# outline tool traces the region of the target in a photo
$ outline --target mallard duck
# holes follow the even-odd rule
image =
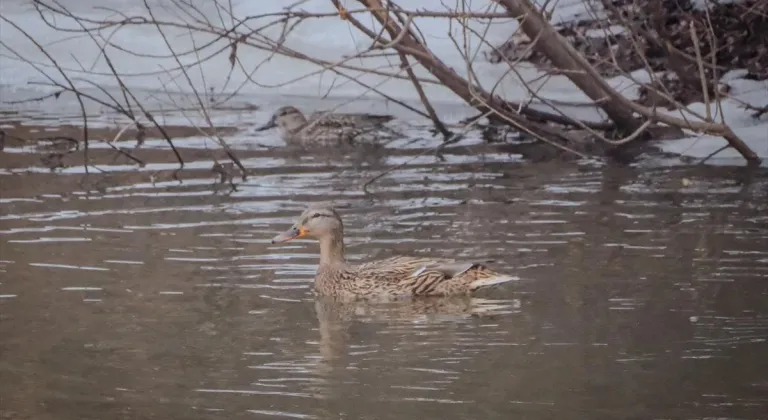
[[[395,118],[388,115],[360,114],[337,114],[315,113],[308,119],[298,108],[291,106],[284,106],[275,111],[268,123],[256,129],[257,132],[277,127],[281,137],[287,144],[304,146],[313,145],[326,146],[347,145],[351,144],[362,136],[378,129],[387,122]]]
[[[347,263],[344,257],[343,222],[336,210],[329,206],[311,206],[303,212],[289,230],[274,237],[271,242],[275,244],[306,237],[316,239],[320,244],[320,261],[314,283],[315,292],[320,295],[348,297],[385,297],[396,298],[408,296],[447,296],[466,295],[479,289],[515,280],[517,277],[497,273],[490,270],[481,263],[419,257],[398,256],[356,265]]]

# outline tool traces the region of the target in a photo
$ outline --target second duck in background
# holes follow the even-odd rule
[[[256,129],[257,132],[277,127],[281,137],[288,145],[313,146],[328,146],[351,145],[377,130],[382,129],[384,124],[395,118],[388,115],[362,114],[339,114],[317,113],[311,115],[309,119],[298,109],[292,106],[284,106],[275,111],[268,123]]]

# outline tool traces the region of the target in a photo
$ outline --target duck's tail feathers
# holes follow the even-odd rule
[[[492,286],[513,281],[518,281],[521,279],[516,276],[504,275],[501,274],[493,276],[476,280],[470,283],[470,289],[474,291],[475,290]]]

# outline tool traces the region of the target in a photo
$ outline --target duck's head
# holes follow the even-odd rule
[[[276,127],[280,128],[282,130],[293,131],[301,127],[307,123],[307,119],[301,111],[295,107],[291,106],[285,106],[276,110],[269,121],[269,122],[258,128],[254,131],[262,131]]]
[[[339,215],[332,207],[323,205],[321,206],[311,206],[300,215],[292,227],[287,231],[272,238],[272,244],[280,243],[304,237],[314,238],[319,240],[328,237],[333,237],[343,234],[343,227],[341,219]]]

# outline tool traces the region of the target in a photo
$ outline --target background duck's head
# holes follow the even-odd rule
[[[288,231],[276,236],[272,240],[272,244],[285,242],[304,237],[308,237],[320,240],[324,238],[333,237],[337,237],[343,234],[343,227],[341,219],[339,215],[332,207],[324,206],[311,206],[299,216],[294,224]]]
[[[262,131],[276,127],[282,132],[288,132],[292,133],[304,126],[307,122],[307,120],[303,113],[298,109],[292,106],[285,106],[276,110],[269,121],[264,125],[256,129],[256,131]]]

